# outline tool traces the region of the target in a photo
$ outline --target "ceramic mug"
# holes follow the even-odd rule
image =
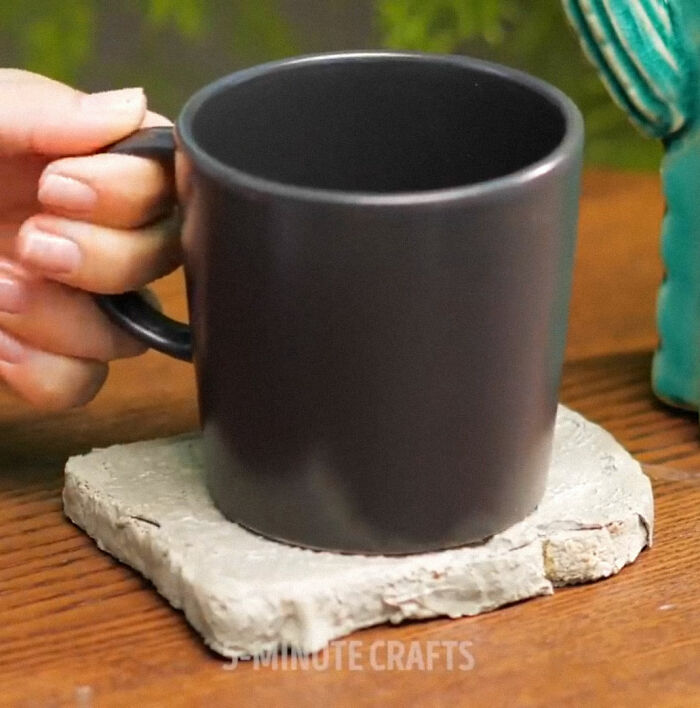
[[[365,553],[425,552],[480,541],[524,518],[540,501],[546,482],[562,364],[576,229],[583,122],[574,104],[556,89],[524,73],[465,57],[387,52],[349,52],[281,60],[234,73],[199,90],[185,105],[174,129],[143,131],[113,147],[116,151],[171,157],[176,150],[191,331],[163,316],[133,293],[98,298],[112,318],[153,347],[184,359],[194,354],[209,492],[224,516],[268,537],[313,548]]]

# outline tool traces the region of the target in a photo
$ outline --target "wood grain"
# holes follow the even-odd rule
[[[656,346],[655,318],[656,290],[663,272],[659,251],[659,236],[663,207],[658,176],[654,173],[642,174],[612,172],[599,170],[586,173],[583,182],[577,255],[573,286],[567,354],[570,360],[622,351],[650,350]]]
[[[61,515],[62,466],[67,456],[96,446],[181,432],[196,426],[195,392],[190,367],[154,354],[115,365],[105,390],[88,408],[59,414],[38,414],[5,395],[0,401],[0,704],[24,706],[375,705],[566,706],[692,706],[700,704],[700,601],[700,563],[696,550],[700,532],[700,451],[696,416],[668,409],[654,400],[647,381],[653,341],[653,297],[660,270],[655,234],[662,207],[654,177],[591,172],[586,179],[568,362],[562,385],[562,400],[606,427],[646,465],[655,488],[657,521],[655,546],[617,576],[596,584],[558,590],[554,596],[521,603],[479,617],[375,627],[347,638],[359,642],[359,669],[351,671],[342,646],[330,650],[328,670],[259,667],[249,663],[232,666],[206,649],[178,612],[171,609],[139,575],[102,553]],[[369,653],[374,644],[380,664],[389,642],[418,643],[424,655],[430,642],[468,642],[473,661],[471,670],[448,669],[445,649],[439,649],[432,670],[371,670]],[[169,278],[158,287],[169,311],[183,315],[184,306],[178,278]]]

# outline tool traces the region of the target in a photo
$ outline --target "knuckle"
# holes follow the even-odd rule
[[[71,277],[68,284],[89,292],[103,294],[118,294],[131,289],[132,283],[142,266],[142,256],[138,249],[125,238],[123,243],[115,243],[106,252],[99,249],[90,253],[82,268]]]
[[[115,359],[122,359],[135,357],[144,354],[148,349],[147,345],[138,340],[116,326],[110,324],[108,334],[104,339],[102,355],[98,358],[105,363]]]
[[[100,258],[100,262],[94,270],[87,268],[80,286],[85,289],[104,294],[116,294],[131,290],[140,289],[153,280],[175,269],[181,261],[181,253],[178,240],[169,237],[163,226],[134,231],[129,234],[129,238],[124,240],[122,247],[113,249],[108,259]]]

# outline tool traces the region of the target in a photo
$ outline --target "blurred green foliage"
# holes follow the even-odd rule
[[[4,40],[12,45],[22,67],[57,78],[72,77],[76,69],[89,59],[93,47],[94,5],[93,0],[74,0],[59,3],[52,0],[34,0],[28,3],[0,0],[0,29]]]
[[[195,87],[237,67],[317,49],[347,49],[324,39],[332,24],[344,21],[341,10],[361,4],[367,9],[362,45],[429,51],[466,53],[520,67],[553,83],[573,97],[584,113],[587,126],[587,158],[589,163],[637,168],[656,168],[662,150],[657,143],[640,138],[606,93],[591,66],[584,59],[575,36],[568,25],[559,0],[409,0],[226,0],[124,0],[119,4],[106,0],[0,0],[0,62],[23,67],[91,90],[123,85],[144,84],[154,108],[172,115]]]
[[[613,103],[594,70],[584,57],[575,35],[569,26],[560,0],[457,0],[377,0],[377,22],[387,47],[469,54],[505,63],[523,69],[556,85],[573,98],[585,116],[587,133],[586,156],[589,163],[632,168],[657,168],[661,153],[661,144],[641,138],[632,127],[623,111]]]
[[[105,89],[117,86],[140,85],[147,89],[149,106],[172,117],[194,89],[224,73],[242,66],[298,53],[298,42],[293,38],[290,23],[280,14],[278,0],[151,0],[123,0],[119,4],[106,0],[34,0],[24,3],[13,0],[0,0],[0,64],[18,66],[90,90]]]
[[[170,24],[185,37],[191,39],[200,39],[204,33],[206,26],[206,10],[205,3],[194,0],[149,0],[145,3],[131,2],[131,6],[137,9],[142,5],[145,23],[159,29],[167,28]]]
[[[465,41],[477,37],[492,45],[501,45],[506,35],[505,27],[509,20],[513,20],[517,11],[517,3],[510,0],[380,0],[377,4],[377,16],[387,47],[401,49],[412,49],[444,53],[457,51]]]

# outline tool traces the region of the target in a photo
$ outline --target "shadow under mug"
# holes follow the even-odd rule
[[[464,57],[390,52],[350,52],[288,59],[240,71],[200,89],[184,106],[173,135],[170,129],[144,130],[111,147],[115,151],[172,159],[176,149],[183,246],[192,332],[155,311],[135,293],[98,298],[110,317],[155,348],[186,360],[194,354],[209,492],[224,516],[266,536],[313,548],[365,553],[425,552],[480,541],[524,518],[539,502],[545,488],[562,365],[576,230],[583,124],[575,105],[557,89],[518,71]]]

